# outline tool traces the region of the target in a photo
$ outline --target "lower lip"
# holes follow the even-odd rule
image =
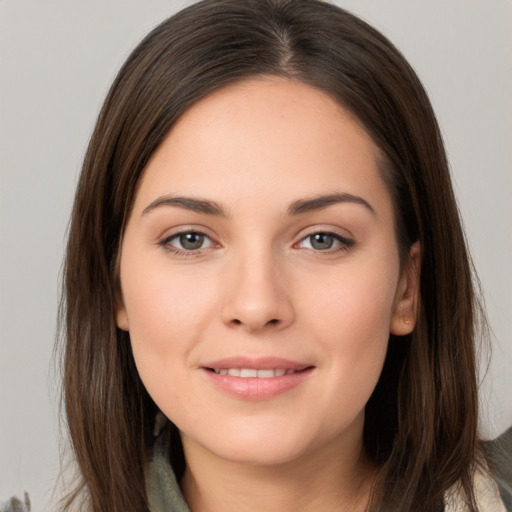
[[[270,399],[293,389],[298,386],[311,375],[313,371],[313,367],[288,375],[284,375],[280,377],[264,378],[249,377],[245,378],[218,374],[208,369],[203,368],[202,370],[213,384],[222,391],[237,398],[252,401],[260,401]]]

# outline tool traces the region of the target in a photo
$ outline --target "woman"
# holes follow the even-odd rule
[[[83,488],[94,511],[187,510],[372,510],[379,511],[502,510],[495,486],[487,475],[478,437],[474,342],[479,310],[439,129],[426,94],[410,66],[383,36],[345,11],[320,1],[221,0],[196,3],[160,25],[133,51],[112,86],[91,139],[75,199],[66,258],[64,292],[65,353],[64,368],[65,403],[71,438],[83,480],[67,506]]]

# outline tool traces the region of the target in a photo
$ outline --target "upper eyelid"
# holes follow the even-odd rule
[[[323,234],[330,235],[340,243],[348,247],[353,245],[357,242],[353,238],[349,238],[334,232],[326,231],[315,231],[302,237],[293,245],[298,245],[310,237],[316,234]]]
[[[319,233],[323,233],[330,234],[341,239],[355,241],[355,237],[348,229],[339,227],[330,226],[314,225],[301,230],[299,232],[296,236],[299,241],[309,236]]]
[[[322,226],[314,225],[303,229],[294,237],[295,241],[292,243],[295,245],[308,237],[318,233],[322,233],[329,234],[344,243],[350,242],[352,245],[356,241],[354,236],[347,229],[339,228],[337,229],[332,226]],[[177,237],[183,234],[190,233],[196,233],[206,237],[212,241],[215,245],[222,245],[219,239],[219,237],[211,233],[211,230],[204,226],[190,225],[185,225],[165,230],[162,235],[157,237],[157,243],[159,244]],[[341,230],[345,233],[340,233]]]
[[[340,227],[330,226],[314,225],[301,231],[297,236],[297,240],[293,243],[293,247],[299,250],[310,251],[326,256],[340,250],[348,250],[353,248],[357,242],[356,238],[346,229]],[[307,247],[297,247],[302,244],[310,237],[316,234],[321,234],[331,235],[334,238],[339,246],[321,251]],[[344,231],[343,235],[340,231]]]
[[[193,228],[195,229],[186,229],[173,232],[162,236],[162,238],[173,238],[184,234],[188,234],[192,233],[202,235],[209,238],[213,237],[206,232],[202,230],[197,229]]]
[[[189,230],[182,230],[168,235],[164,235],[161,239],[161,242],[167,242],[171,240],[179,238],[181,235],[188,234],[195,234],[200,235],[208,239],[214,244],[218,244],[218,243],[215,239],[215,238],[206,233],[202,231],[196,230],[191,230],[193,229]]]
[[[210,250],[216,246],[220,246],[218,242],[210,236],[201,231],[188,229],[189,230],[180,230],[166,236],[164,236],[157,241],[157,245],[162,248],[167,252],[172,253],[176,256],[187,257],[198,256]],[[190,233],[194,233],[202,236],[209,240],[210,244],[209,246],[196,249],[187,249],[183,247],[176,246],[170,243],[182,235]]]
[[[196,233],[205,236],[209,238],[213,241],[217,241],[217,237],[207,228],[203,226],[189,225],[183,226],[177,226],[173,228],[168,228],[163,231],[160,235],[156,237],[159,242],[163,240],[169,239],[178,236],[182,234],[191,233]]]

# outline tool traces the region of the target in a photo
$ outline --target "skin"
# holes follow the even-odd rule
[[[121,289],[117,318],[119,328],[129,331],[136,365],[144,383],[158,407],[180,428],[188,466],[181,486],[192,511],[305,510],[364,510],[367,504],[372,472],[361,445],[365,405],[380,377],[390,332],[403,336],[414,328],[418,290],[419,247],[412,246],[409,260],[400,266],[391,198],[379,171],[379,149],[357,121],[324,93],[298,82],[266,77],[235,84],[210,95],[190,108],[172,129],[145,168],[123,239],[119,266]],[[249,399],[228,394],[212,383],[204,369],[205,363],[232,356],[281,357],[309,365],[309,375],[296,387],[267,399]],[[295,202],[334,194],[351,194],[351,199],[291,215],[289,209]],[[189,203],[170,204],[178,196],[216,202],[226,215],[192,211]],[[186,250],[178,234],[194,231],[206,234],[199,250]],[[330,249],[315,244],[313,233],[334,233]]]

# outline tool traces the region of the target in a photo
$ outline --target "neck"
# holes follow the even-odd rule
[[[260,465],[244,464],[222,459],[185,438],[183,440],[187,464],[187,468],[181,484],[184,496],[192,512],[251,512],[264,510],[268,512],[289,512],[299,510],[303,512],[336,511],[364,512],[367,508],[373,480],[374,471],[364,452],[361,440],[349,450],[339,451],[339,443],[333,442],[289,462],[273,465]]]

